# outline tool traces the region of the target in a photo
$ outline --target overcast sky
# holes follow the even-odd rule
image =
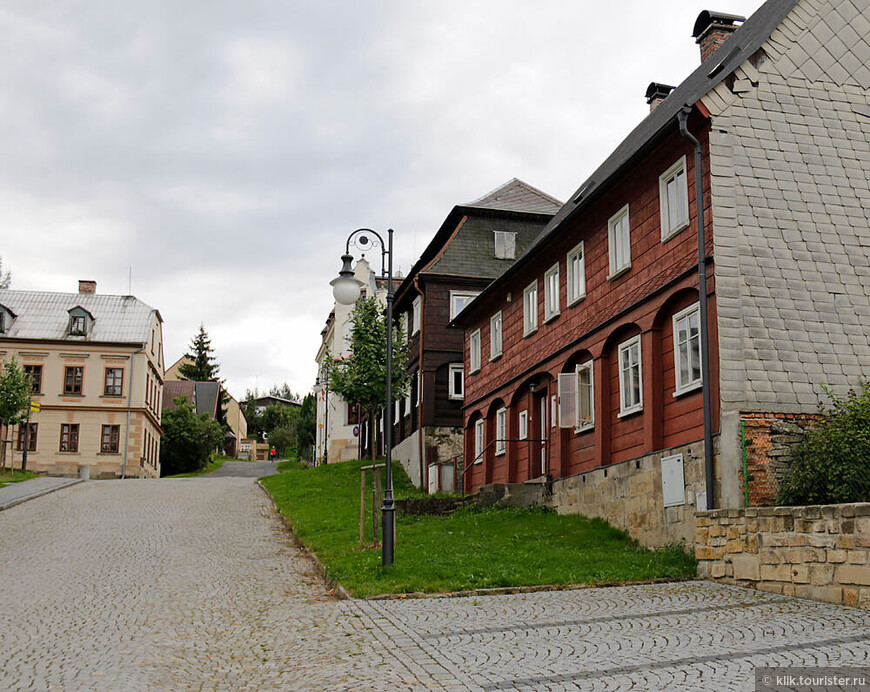
[[[126,294],[132,274],[132,293],[162,313],[167,365],[182,355],[201,322],[209,333],[231,394],[286,382],[300,394],[311,390],[316,374],[314,359],[332,300],[329,282],[337,273],[346,238],[356,227],[395,228],[395,265],[406,272],[454,205],[474,200],[515,176],[564,201],[648,112],[643,93],[651,80],[677,85],[699,64],[699,51],[690,35],[696,15],[705,8],[750,15],[762,0],[731,0],[713,7],[695,1],[445,0],[438,2],[306,2],[198,0],[4,0],[0,10],[0,254],[17,290],[77,291],[77,279],[96,279],[99,293]]]

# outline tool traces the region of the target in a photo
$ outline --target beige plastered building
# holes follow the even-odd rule
[[[27,469],[50,475],[74,476],[86,471],[90,478],[159,477],[160,416],[163,393],[163,354],[162,319],[159,313],[133,296],[97,295],[95,282],[81,280],[78,293],[58,293],[0,290],[0,360],[16,359],[33,378],[33,399],[42,409],[31,414]],[[21,468],[24,443],[24,426],[16,426],[11,432],[6,463]]]

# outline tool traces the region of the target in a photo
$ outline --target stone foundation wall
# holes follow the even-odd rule
[[[695,529],[695,507],[697,494],[705,489],[703,440],[673,449],[649,454],[637,459],[594,469],[588,472],[553,481],[552,494],[546,502],[560,513],[578,513],[593,517],[601,517],[649,547],[660,547],[669,543],[684,541],[691,546]],[[680,505],[664,507],[661,458],[683,453],[685,489],[685,503]]]
[[[870,503],[799,507],[774,507],[716,510],[698,513],[696,518],[695,547],[699,577],[787,595],[870,609]]]

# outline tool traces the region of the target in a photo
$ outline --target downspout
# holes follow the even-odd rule
[[[122,464],[121,475],[121,479],[125,478],[129,447],[129,435],[130,413],[132,402],[132,395],[134,380],[135,356],[145,351],[147,345],[143,345],[140,349],[134,352],[131,356],[131,362],[128,395],[128,403],[126,415],[124,456]]]
[[[417,419],[418,427],[419,464],[420,468],[421,489],[428,491],[428,479],[425,475],[426,466],[424,458],[424,436],[422,419],[423,407],[422,387],[423,383],[423,319],[425,298],[419,286],[419,274],[414,277],[413,284],[415,289],[420,297],[420,312],[419,349],[418,365],[419,379],[417,397],[419,402]]]
[[[713,448],[712,437],[712,416],[710,382],[710,360],[706,279],[706,258],[703,193],[702,156],[700,142],[687,130],[687,119],[692,110],[691,106],[684,106],[677,114],[680,134],[691,143],[694,149],[695,191],[697,233],[700,319],[703,417],[704,433],[705,481],[707,510],[715,508]]]

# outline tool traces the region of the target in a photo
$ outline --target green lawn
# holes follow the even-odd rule
[[[220,455],[212,458],[205,468],[192,472],[177,474],[169,476],[164,476],[167,478],[186,478],[206,475],[220,468],[226,461],[235,460],[234,458]]]
[[[8,470],[0,471],[0,487],[10,484],[38,477],[37,473],[29,471],[23,473],[17,470],[10,473]]]
[[[643,548],[606,522],[577,515],[564,516],[540,509],[491,508],[484,510],[467,509],[446,517],[398,517],[394,566],[382,568],[380,549],[359,549],[359,522],[360,466],[370,463],[354,461],[308,469],[293,461],[280,464],[281,474],[260,479],[292,526],[297,537],[317,555],[330,575],[355,596],[364,597],[385,593],[436,592],[495,587],[559,584],[588,584],[659,579],[686,579],[695,576],[695,559],[677,546],[655,552]],[[411,495],[411,485],[399,466],[394,471],[397,498]],[[366,542],[372,542],[370,515],[367,522]]]

